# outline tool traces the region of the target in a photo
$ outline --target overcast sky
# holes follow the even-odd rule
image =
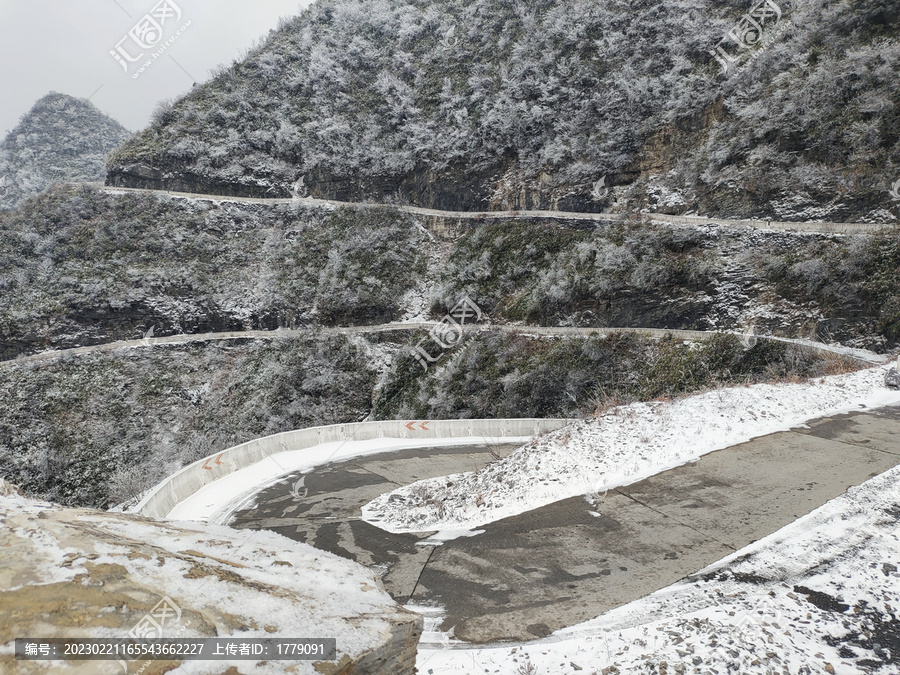
[[[277,25],[278,17],[297,15],[312,0],[0,0],[0,140],[11,130],[38,99],[52,91],[88,99],[133,132],[145,127],[158,101],[184,94],[194,83],[208,80],[210,70],[220,64],[230,64],[239,54]],[[158,56],[145,70],[134,77],[155,52]],[[115,51],[123,61],[119,62],[110,52]]]

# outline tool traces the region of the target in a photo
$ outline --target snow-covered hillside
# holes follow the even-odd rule
[[[390,532],[415,532],[472,528],[573,496],[597,493],[634,482],[709,453],[766,434],[791,428],[812,418],[856,410],[900,403],[900,392],[884,387],[887,365],[801,383],[761,384],[715,390],[673,401],[642,402],[614,408],[534,440],[514,452],[476,472],[423,480],[379,496],[362,509],[365,520]]]
[[[897,8],[884,0],[821,3],[769,1],[763,36],[753,35],[747,58],[725,75],[711,53],[729,30],[747,24],[748,2],[541,0],[319,0],[294,19],[285,22],[245,57],[157,114],[153,123],[112,158],[109,175],[114,184],[260,196],[314,195],[357,201],[398,197],[436,208],[554,208],[577,211],[637,208],[780,220],[892,221],[900,211],[888,191],[900,175],[897,72],[900,62]]]
[[[104,114],[88,101],[53,92],[39,100],[0,144],[0,210],[13,208],[27,198],[35,195],[54,183],[65,181],[104,181],[106,174],[105,162],[107,154],[126,140],[132,134],[117,122]]]

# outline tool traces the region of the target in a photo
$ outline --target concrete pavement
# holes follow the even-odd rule
[[[446,613],[442,628],[465,640],[478,643],[533,639],[595,616],[664,587],[777,530],[855,485],[900,463],[900,408],[894,407],[827,418],[706,455],[697,461],[611,492],[595,501],[575,497],[482,527],[483,533],[435,545],[427,540],[431,533],[392,535],[360,520],[360,507],[376,495],[417,479],[472,470],[512,448],[491,446],[403,451],[324,466],[306,477],[307,494],[300,500],[290,494],[295,475],[259,493],[256,505],[235,514],[234,527],[270,529],[380,570],[387,591],[399,602],[441,606]]]

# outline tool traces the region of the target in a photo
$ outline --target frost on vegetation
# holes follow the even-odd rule
[[[581,417],[620,403],[665,398],[729,384],[789,380],[833,373],[857,367],[850,358],[820,354],[789,343],[761,340],[747,349],[736,336],[720,334],[703,341],[658,340],[632,333],[590,336],[586,330],[586,336],[552,339],[485,332],[471,337],[425,372],[412,356],[410,344],[398,353],[373,404],[374,419],[423,419],[537,417]]]
[[[105,162],[107,153],[123,143],[131,134],[124,127],[102,113],[90,102],[54,92],[40,99],[0,144],[0,210],[11,209],[55,183],[66,181],[103,181],[106,175]]]
[[[892,231],[873,235],[834,235],[793,232],[765,232],[744,228],[665,226],[634,219],[583,229],[567,228],[551,222],[519,221],[484,225],[463,235],[455,245],[435,294],[442,302],[466,292],[496,320],[568,326],[637,326],[707,330],[743,330],[753,325],[763,334],[809,338],[822,342],[837,341],[882,350],[900,340],[900,241]]]
[[[157,346],[152,350],[88,355],[34,367],[0,369],[0,465],[4,477],[30,494],[68,505],[105,507],[133,501],[140,493],[183,466],[231,446],[266,435],[311,426],[357,421],[367,416],[376,375],[367,350],[342,337],[315,336],[266,342],[220,343]]]
[[[417,285],[425,268],[424,235],[410,217],[391,211],[343,208],[329,211],[307,206],[215,203],[132,194],[111,195],[89,189],[59,188],[0,218],[0,285],[5,299],[0,311],[0,360],[39,350],[143,337],[152,326],[156,336],[184,333],[301,327],[312,323],[363,324],[388,322],[402,316],[401,297]]]
[[[406,0],[344,0],[338,3],[317,3],[281,26],[242,58],[178,100],[167,113],[118,151],[109,164],[114,172],[138,162],[229,189],[259,187],[285,197],[301,175],[310,194],[382,200],[400,190],[424,205],[448,204],[458,208],[660,209],[778,220],[896,218],[898,211],[887,190],[900,175],[895,115],[900,46],[885,33],[882,2],[874,0],[829,5],[783,4],[782,31],[733,76],[723,77],[709,52],[746,9],[733,6],[688,7],[676,2],[623,6],[590,2],[410,2]],[[618,177],[639,174],[628,186]],[[606,177],[606,192],[595,188]]]

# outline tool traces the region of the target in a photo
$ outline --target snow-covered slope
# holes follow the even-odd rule
[[[337,662],[192,661],[170,670],[171,663],[155,663],[148,672],[215,674],[226,672],[287,673],[359,672],[374,675],[411,674],[422,619],[394,603],[371,572],[352,562],[267,531],[243,531],[197,524],[159,523],[136,516],[62,507],[21,497],[0,478],[0,548],[3,552],[0,573],[0,672],[54,672],[58,665],[47,661],[32,665],[51,666],[51,670],[12,666],[13,640],[22,637],[73,637],[122,638],[162,602],[169,608],[168,617],[155,616],[163,637],[336,638]],[[122,673],[121,666],[114,661],[70,662],[67,673]],[[140,661],[129,672],[138,672]]]
[[[535,440],[479,471],[419,481],[378,497],[363,508],[364,519],[390,532],[402,532],[472,528],[573,496],[599,492],[626,485],[697,458],[709,452],[773,432],[788,429],[816,417],[900,403],[900,392],[884,387],[886,365],[852,373],[827,377],[804,383],[763,384],[719,389],[673,401],[657,401],[616,407]]]

